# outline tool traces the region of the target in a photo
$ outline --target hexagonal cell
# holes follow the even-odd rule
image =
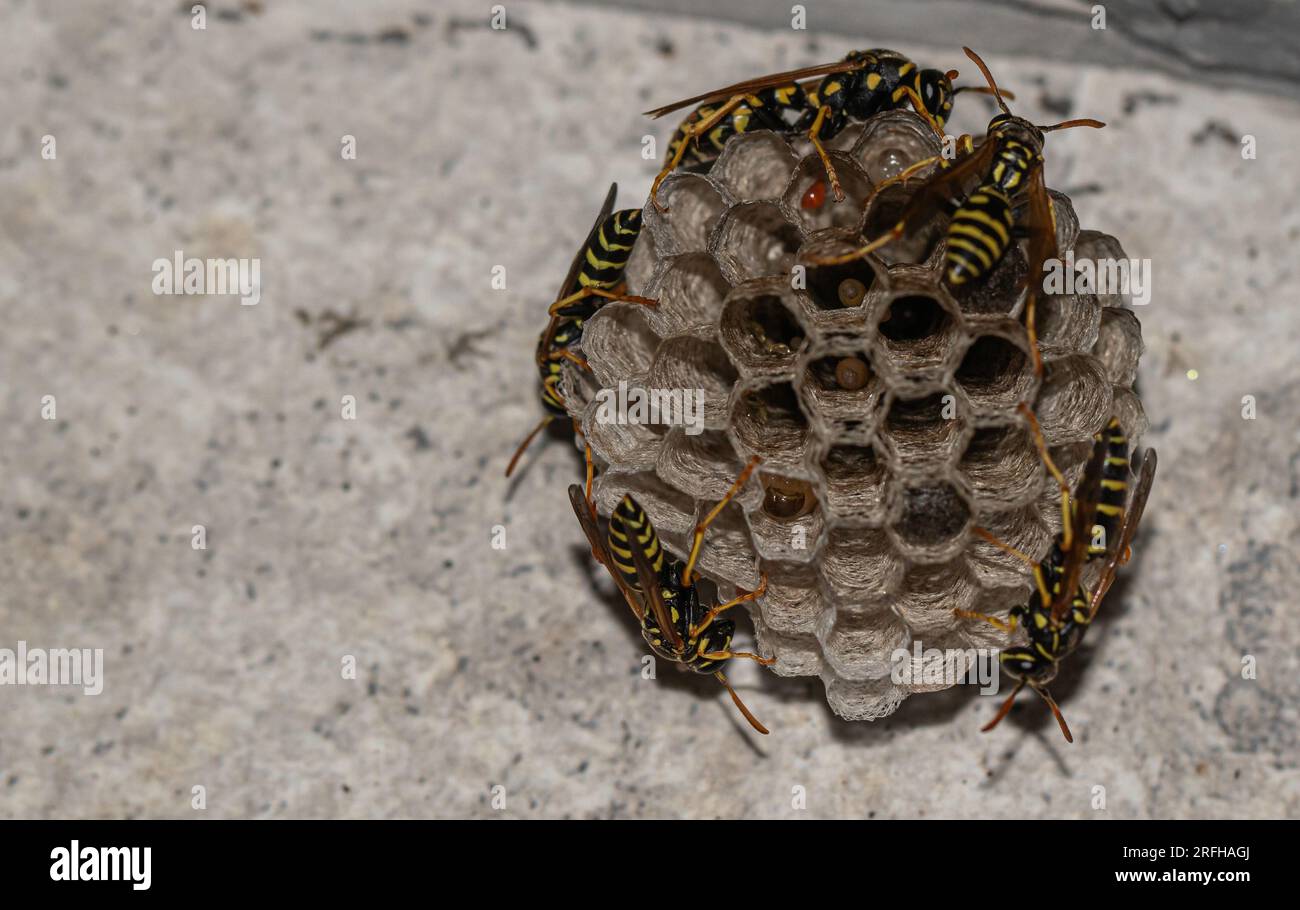
[[[1113,236],[1097,231],[1080,231],[1074,245],[1076,283],[1086,280],[1085,261],[1091,263],[1094,274],[1091,290],[1103,307],[1122,307],[1130,303],[1130,295],[1123,292],[1115,280],[1118,263],[1128,262],[1128,258],[1120,243]]]
[[[955,462],[968,434],[969,420],[956,397],[948,393],[937,392],[920,398],[904,398],[891,395],[878,436],[883,452],[894,466],[905,466],[909,472],[919,472],[926,468],[931,475],[935,469]]]
[[[708,431],[696,436],[687,435],[682,428],[674,428],[665,437],[656,462],[656,471],[664,482],[696,499],[719,499],[730,487],[741,471],[741,464],[725,432]]]
[[[815,495],[808,483],[763,473],[764,499],[762,507],[747,514],[756,548],[761,558],[768,560],[783,560],[793,562],[811,562],[820,548],[825,523]],[[797,506],[801,511],[792,512]]]
[[[865,432],[864,422],[874,416],[884,392],[884,385],[870,366],[870,357],[862,350],[848,350],[841,353],[829,354],[808,362],[801,372],[798,389],[808,413],[817,420],[837,424],[836,435],[849,435],[855,427]]]
[[[740,503],[733,499],[708,527],[702,541],[698,563],[701,572],[711,578],[726,580],[750,590],[756,588],[760,580],[757,564],[758,557]],[[697,517],[702,520],[716,502],[702,502]],[[680,556],[684,560],[688,556],[684,548]]]
[[[806,291],[818,310],[834,312],[853,310],[866,313],[873,291],[888,286],[883,267],[873,255],[841,264],[818,264],[814,259],[832,256],[852,249],[839,239],[843,235],[838,232],[834,235],[820,235],[801,250],[798,261],[805,267]]]
[[[861,163],[868,178],[875,184],[894,177],[908,167],[921,160],[939,155],[941,148],[934,132],[925,121],[912,111],[894,110],[884,112],[870,119],[850,154]],[[909,178],[909,184],[924,180],[930,172],[927,168]]]
[[[900,372],[942,369],[957,358],[956,346],[961,334],[961,324],[951,304],[942,296],[915,286],[915,282],[898,282],[887,303],[882,307],[878,327],[880,348],[888,363]]]
[[[693,533],[695,504],[688,496],[669,486],[652,473],[632,472],[610,469],[598,475],[594,484],[593,496],[599,512],[607,517],[625,494],[630,494],[647,513],[665,545],[679,553],[683,550],[684,542]]]
[[[785,635],[813,635],[817,622],[825,608],[818,587],[816,572],[811,566],[798,563],[763,560],[760,570],[767,576],[767,590],[758,602],[762,620],[771,629]]]
[[[953,630],[960,621],[953,614],[954,609],[971,609],[978,592],[977,580],[967,567],[964,560],[957,560],[949,563],[912,567],[904,577],[903,591],[893,606],[906,623],[915,638],[936,638]]]
[[[647,373],[660,342],[659,336],[651,329],[643,306],[632,304],[610,304],[600,309],[583,325],[582,350],[600,384],[605,387],[616,387],[620,379],[640,378]]]
[[[1048,189],[1048,193],[1054,213],[1057,247],[1062,254],[1075,246],[1079,232],[1079,222],[1071,201],[1069,197],[1055,190]],[[1015,214],[1017,224],[1024,224],[1025,208],[1017,206]]]
[[[656,241],[651,231],[643,228],[637,239],[625,269],[627,293],[642,296],[648,296],[647,291],[654,274],[659,258]]]
[[[901,487],[896,495],[896,503],[889,511],[895,516],[888,528],[896,545],[904,557],[916,563],[938,563],[953,560],[965,545],[965,536],[971,524],[971,508],[955,486],[945,481],[930,481],[921,485]]]
[[[607,408],[603,407],[602,397],[591,402],[581,422],[584,437],[591,447],[595,456],[602,461],[630,471],[651,471],[658,457],[665,433],[666,427],[641,422],[621,421],[616,411],[613,419],[606,419]]]
[[[1106,307],[1101,310],[1101,319],[1097,341],[1091,351],[1101,362],[1109,380],[1118,386],[1129,387],[1135,382],[1139,359],[1144,348],[1140,323],[1133,311],[1114,307]]]
[[[722,348],[714,343],[692,335],[679,335],[665,340],[658,350],[648,375],[647,386],[671,403],[674,413],[672,422],[686,427],[688,431],[698,433],[701,425],[710,429],[726,429],[729,397],[738,375]]]
[[[1132,447],[1136,447],[1149,428],[1149,422],[1141,402],[1135,393],[1129,388],[1115,386],[1113,390],[1112,415],[1118,418]]]
[[[799,407],[793,386],[789,382],[769,385],[749,386],[735,395],[731,413],[733,431],[736,437],[749,452],[762,457],[766,467],[776,470],[783,468],[800,468],[808,435],[808,422]]]
[[[976,336],[963,355],[955,374],[955,381],[965,394],[978,418],[1012,416],[1019,402],[1031,401],[1036,387],[1036,380],[1023,329],[1016,324],[1007,326],[996,333],[988,332]]]
[[[724,199],[704,176],[679,171],[669,176],[661,186],[658,198],[667,208],[661,212],[651,203],[644,208],[646,222],[657,238],[669,251],[680,253],[706,250],[710,237],[726,207]]]
[[[799,229],[787,219],[778,206],[769,202],[756,202],[737,205],[726,213],[719,231],[717,258],[725,273],[735,283],[754,278],[787,275],[794,263],[796,253],[802,241]]]
[[[840,610],[833,614],[825,614],[819,636],[826,662],[840,678],[850,680],[889,679],[894,653],[897,649],[906,649],[910,643],[910,634],[905,624],[894,614],[886,610],[861,613],[850,613]]]
[[[945,213],[937,213],[934,217],[879,248],[875,254],[887,264],[921,264],[936,261],[941,249],[949,218]],[[919,184],[914,181],[907,184],[892,184],[877,191],[866,203],[861,232],[865,241],[873,241],[889,233],[899,221]]]
[[[830,152],[830,158],[846,197],[843,202],[836,203],[830,189],[821,159],[815,154],[806,156],[800,160],[782,196],[787,209],[797,213],[805,233],[835,227],[855,229],[861,220],[862,202],[870,192],[871,184],[856,161],[842,152]]]
[[[980,515],[980,526],[999,540],[1037,561],[1045,554],[1054,533],[1043,520],[1039,504],[993,513],[985,512]],[[969,567],[983,586],[1015,587],[1017,591],[1028,590],[1032,576],[1032,568],[1014,555],[972,533],[966,555]],[[1047,505],[1047,514],[1059,514],[1059,498]],[[1044,484],[1041,489],[1051,488],[1052,494],[1056,494],[1056,484]]]
[[[820,463],[825,480],[827,510],[839,523],[878,526],[884,523],[886,466],[870,445],[858,446],[843,445],[831,447]]]
[[[747,200],[778,198],[787,185],[795,165],[795,156],[783,138],[775,133],[767,130],[745,131],[728,142],[723,153],[713,167],[711,176],[727,188],[736,198]]]
[[[659,305],[646,313],[649,324],[661,337],[690,330],[707,331],[718,325],[724,302],[731,287],[712,258],[704,253],[686,253],[670,260],[656,286],[654,295]]]
[[[725,304],[720,326],[720,341],[735,364],[743,371],[752,375],[784,375],[793,371],[798,354],[806,344],[805,329],[795,314],[798,304],[793,302],[793,294],[779,278],[774,280],[734,289]]]
[[[894,684],[888,679],[856,681],[833,678],[825,681],[827,703],[835,714],[844,719],[853,721],[872,720],[888,716],[894,712],[907,694],[905,690]]]
[[[1046,364],[1043,384],[1035,408],[1039,421],[1048,440],[1054,445],[1077,441],[1090,441],[1093,434],[1100,431],[1109,417],[1112,405],[1112,388],[1099,361],[1085,354],[1056,359]]]
[[[882,610],[885,599],[893,595],[901,582],[904,570],[904,564],[883,530],[876,529],[836,527],[829,530],[820,565],[821,575],[831,594],[840,604],[859,604],[869,601],[880,601]]]
[[[1021,507],[1034,501],[1042,486],[1044,469],[1030,432],[1022,423],[978,428],[971,437],[961,457],[960,466],[974,497],[977,510],[982,514],[989,512]]]
[[[1038,296],[1035,303],[1035,321],[1040,348],[1043,358],[1090,349],[1096,341],[1101,319],[1101,309],[1095,297],[1088,295],[1055,294]]]
[[[769,628],[763,621],[761,616],[751,615],[757,639],[762,652],[776,656],[778,661],[767,668],[777,676],[786,677],[800,677],[819,676],[823,671],[824,665],[821,655],[820,644],[812,634],[787,635]]]
[[[935,632],[922,638],[914,633],[908,677],[901,684],[906,691],[913,694],[941,691],[952,687],[955,680],[969,684],[978,680],[980,669],[978,661],[991,661],[990,666],[996,664],[996,657],[974,653],[959,629]]]

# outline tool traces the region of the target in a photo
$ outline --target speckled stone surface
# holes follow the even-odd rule
[[[139,1],[115,5],[14,3],[0,13],[0,300],[6,319],[0,343],[0,645],[104,648],[105,690],[93,698],[62,688],[0,687],[0,815],[7,817],[607,817],[1156,817],[1300,815],[1298,528],[1300,378],[1295,367],[1300,105],[1125,71],[990,58],[999,79],[1020,94],[1016,109],[1040,121],[1095,115],[1110,126],[1052,137],[1047,182],[1071,195],[1081,220],[1154,262],[1154,300],[1141,313],[1147,347],[1139,382],[1162,465],[1137,554],[1085,646],[1053,688],[1077,736],[1067,747],[1043,707],[1029,699],[992,735],[977,732],[997,704],[966,687],[915,697],[884,722],[851,724],[832,717],[816,683],[737,666],[732,676],[773,735],[753,735],[712,680],[663,671],[642,681],[640,636],[591,563],[564,494],[580,462],[558,438],[530,455],[515,483],[500,476],[512,448],[538,415],[531,355],[545,308],[610,179],[622,184],[624,206],[642,201],[657,164],[641,157],[647,107],[748,75],[839,57],[849,42],[556,5],[508,4],[508,30],[489,31],[484,3],[211,3],[206,31],[191,30],[188,7]],[[261,258],[262,303],[244,308],[234,296],[154,296],[150,263],[179,249],[196,256]],[[904,46],[915,58],[960,67],[959,50]],[[976,100],[954,126],[980,130],[988,112]],[[1240,135],[1256,136],[1258,159],[1241,159]],[[193,525],[207,526],[208,549],[191,549]],[[1242,655],[1255,656],[1258,679],[1241,679]],[[356,420],[341,419],[342,396],[356,396]],[[56,396],[57,420],[41,419],[44,395]],[[342,136],[356,137],[356,160],[340,157]],[[56,137],[57,159],[41,158],[42,136]],[[492,290],[493,266],[506,266],[507,289]],[[190,807],[196,785],[206,787],[207,809]],[[1254,396],[1257,419],[1242,419],[1244,395]]]

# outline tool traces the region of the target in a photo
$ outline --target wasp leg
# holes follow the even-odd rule
[[[520,458],[539,433],[554,419],[553,415],[547,414],[528,435],[517,449],[510,461],[505,473],[505,477],[510,477]]]
[[[925,107],[920,97],[912,87],[904,85],[899,88],[905,93],[916,113],[926,121],[941,141],[944,137],[943,131],[936,120]]]
[[[971,531],[976,535],[1020,560],[1031,567],[1041,600],[1044,605],[1050,604],[1052,599],[1046,585],[1046,580],[1038,563],[1026,554],[1001,540],[984,528],[975,525]]]
[[[755,730],[762,734],[767,735],[769,732],[767,728],[760,723],[744,704],[721,671],[715,671],[715,676],[718,680],[727,690],[736,706]]]
[[[836,202],[844,201],[845,195],[828,154],[818,135],[821,130],[827,116],[831,111],[831,107],[822,104],[807,133],[807,137],[813,146],[823,165]]]
[[[1015,631],[1018,626],[1017,618],[1013,616],[1009,621],[1004,621],[996,617],[981,613],[954,608],[953,614],[961,618],[980,620],[988,623],[1001,631],[1009,634]]]
[[[594,477],[594,469],[592,451],[590,446],[585,437],[576,418],[574,424],[575,433],[583,438],[585,469],[585,498],[587,506],[593,517],[597,515],[592,493]]]
[[[750,104],[756,108],[761,107],[761,101],[752,95],[740,94],[732,97],[709,115],[692,123],[683,124],[680,128],[682,135],[682,140],[672,158],[656,177],[651,188],[650,197],[659,212],[667,212],[669,208],[658,201],[659,188],[663,182],[679,165],[689,145],[698,142],[700,136],[705,135],[719,122],[743,104]]]
[[[1072,544],[1073,533],[1071,517],[1071,493],[1069,484],[1049,454],[1044,434],[1032,410],[1023,402],[1016,408],[1026,419],[1040,456],[1060,488],[1063,529],[1062,545],[1064,550],[1068,551]]]
[[[684,586],[689,586],[694,575],[694,568],[698,559],[704,535],[708,527],[741,489],[760,462],[759,456],[755,456],[750,461],[724,496],[695,528],[692,545],[687,564],[681,576],[681,581]]]
[[[710,626],[718,615],[744,602],[752,601],[761,596],[765,592],[767,584],[767,578],[765,574],[761,576],[760,585],[753,591],[744,593],[721,605],[716,606],[707,613],[697,626],[693,627],[690,631],[689,637],[693,639]]]
[[[768,658],[749,652],[738,652],[727,650],[714,652],[702,652],[699,656],[709,661],[722,662],[734,658],[751,659],[763,666],[769,666],[777,662],[777,657]]]
[[[1002,705],[993,719],[981,728],[981,732],[989,732],[999,724],[1008,714],[1012,706],[1017,695],[1025,685],[1025,681],[1021,680],[1017,684]]]
[[[548,315],[555,316],[562,310],[583,299],[594,296],[603,298],[612,302],[628,302],[653,307],[657,306],[656,300],[635,295],[624,294],[597,288],[587,287],[555,302],[548,310]]]

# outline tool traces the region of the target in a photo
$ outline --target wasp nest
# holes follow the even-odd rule
[[[784,676],[820,676],[833,711],[850,720],[890,715],[907,695],[945,685],[891,679],[895,649],[1003,647],[1006,639],[990,624],[954,618],[953,608],[999,613],[1029,596],[1030,580],[1022,562],[969,533],[978,524],[1031,555],[1043,552],[1059,526],[1059,500],[1016,405],[1031,401],[1058,464],[1076,482],[1095,434],[1114,413],[1135,440],[1147,425],[1132,386],[1142,345],[1138,320],[1119,297],[1082,293],[1039,296],[1037,322],[1045,369],[1041,382],[1034,374],[1022,314],[1027,263],[1015,245],[985,282],[956,295],[941,282],[946,216],[870,257],[840,266],[815,266],[810,256],[845,251],[891,226],[916,183],[890,185],[864,206],[874,184],[939,151],[935,136],[911,111],[883,112],[837,138],[831,155],[848,199],[805,206],[805,192],[825,176],[819,160],[804,143],[764,131],[736,135],[707,172],[676,171],[662,186],[665,213],[646,202],[644,228],[628,268],[629,292],[659,299],[655,310],[629,303],[608,304],[586,324],[582,343],[592,374],[566,368],[567,397],[600,466],[595,496],[604,515],[629,491],[649,513],[669,550],[683,559],[695,524],[725,493],[749,458],[761,456],[760,469],[706,534],[699,567],[724,596],[768,578],[767,593],[749,608],[761,651],[778,659],[771,669]],[[625,389],[704,390],[703,432],[683,426],[597,419],[599,389],[614,391]],[[1068,197],[1052,192],[1060,250],[1097,261],[1124,255],[1113,237],[1080,229]]]

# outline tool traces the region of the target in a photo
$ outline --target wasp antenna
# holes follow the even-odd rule
[[[1023,680],[1018,682],[993,719],[987,724],[981,728],[981,732],[989,732],[999,724],[1008,714],[1013,704],[1016,697],[1026,683]]]
[[[1011,113],[990,71],[978,54],[968,47],[963,46],[963,50],[976,64],[985,78],[992,93],[996,99],[1002,111],[1009,115]]]
[[[1047,691],[1046,689],[1034,687],[1036,692],[1040,695],[1049,707],[1054,715],[1067,742],[1072,743],[1073,739],[1067,724],[1057,704]]]
[[[770,731],[761,724],[745,705],[723,674],[721,670],[717,670],[714,677],[726,688],[735,704],[742,714],[755,730],[761,734],[768,735]]]
[[[1084,126],[1101,129],[1107,125],[1103,122],[1089,118],[1081,118],[1067,121],[1052,125],[1046,126],[1037,126],[1041,132],[1046,132],[1077,127]]]

